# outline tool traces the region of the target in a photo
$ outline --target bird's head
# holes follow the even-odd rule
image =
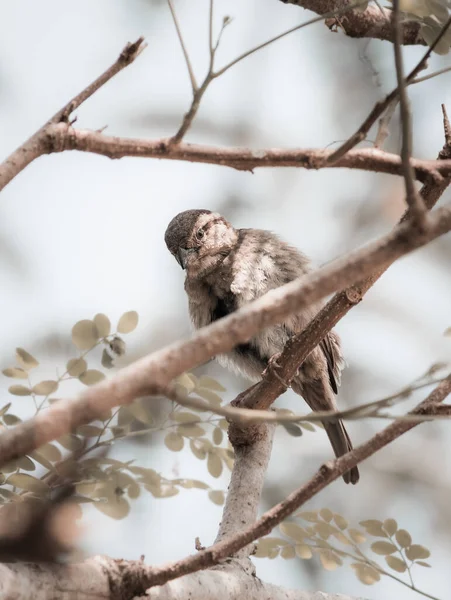
[[[202,209],[188,210],[180,213],[171,220],[165,232],[165,241],[168,248],[183,269],[186,269],[189,276],[200,277],[215,269],[236,244],[238,235],[230,223],[223,217],[217,213]]]

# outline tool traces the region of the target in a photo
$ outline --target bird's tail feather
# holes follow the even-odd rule
[[[332,389],[320,379],[300,382],[295,379],[292,383],[292,390],[303,397],[312,410],[316,411],[329,410],[336,410]],[[352,443],[342,421],[335,422],[324,422],[323,424],[333,449],[336,457],[340,457],[353,449]],[[359,479],[359,471],[357,467],[354,467],[342,475],[346,483],[356,484]]]

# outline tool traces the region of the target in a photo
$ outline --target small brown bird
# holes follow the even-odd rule
[[[273,289],[296,279],[309,272],[309,261],[306,256],[268,231],[252,229],[235,229],[223,216],[208,210],[199,209],[185,211],[179,214],[169,223],[165,235],[166,246],[186,272],[185,288],[189,301],[190,316],[195,328],[200,328],[229,314]],[[339,337],[332,330],[311,353],[301,366],[291,385],[292,389],[303,397],[312,410],[336,410],[335,394],[337,393],[343,361]],[[231,352],[216,357],[221,364],[246,377],[251,381],[258,382],[271,359],[280,353],[291,336],[302,331],[318,310],[318,305],[304,310],[287,318],[283,323],[269,327],[258,333],[247,343],[238,345]],[[342,421],[323,424],[336,456],[341,456],[352,449],[352,444]],[[355,467],[343,475],[344,482],[356,484],[359,479],[359,470]]]

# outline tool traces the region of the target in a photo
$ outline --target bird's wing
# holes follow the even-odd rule
[[[328,373],[331,386],[335,394],[337,394],[341,379],[341,372],[344,362],[342,354],[338,335],[332,331],[326,336],[320,344],[320,347],[326,359],[327,363]]]

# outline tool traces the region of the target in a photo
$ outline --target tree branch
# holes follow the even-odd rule
[[[390,11],[386,9],[381,10],[377,7],[369,5],[365,11],[352,11],[339,19],[329,19],[326,23],[330,30],[334,30],[339,26],[347,37],[356,38],[373,38],[392,42],[394,41],[393,32],[390,22]],[[348,0],[280,0],[285,3],[293,4],[321,15],[335,10],[336,11],[349,4]],[[407,45],[426,45],[420,34],[420,24],[412,21],[408,21],[402,24],[401,33],[402,44]]]
[[[412,148],[412,119],[407,91],[407,86],[404,77],[404,71],[402,51],[401,15],[400,14],[400,0],[393,0],[393,11],[392,18],[394,33],[394,46],[395,64],[398,86],[398,93],[400,105],[402,136],[402,144],[401,155],[406,193],[406,201],[410,209],[412,217],[420,227],[426,226],[426,208],[422,199],[415,185],[413,168],[411,164]]]
[[[44,600],[66,598],[77,598],[77,600],[129,600],[132,596],[130,589],[124,589],[125,585],[134,584],[140,578],[142,569],[148,567],[137,561],[118,561],[105,557],[95,557],[78,564],[60,565],[12,563],[8,564],[0,564],[0,595],[3,600],[30,600],[30,590],[33,590],[33,600]],[[192,597],[198,600],[260,600],[264,598],[270,600],[359,600],[346,595],[292,590],[265,583],[253,575],[219,567],[210,570],[192,574],[152,589],[151,595],[144,596],[153,600],[185,600]]]
[[[123,69],[132,63],[145,48],[144,40],[141,36],[136,42],[127,44],[113,65],[64,106],[21,146],[8,157],[0,166],[0,191],[19,173],[34,160],[40,156],[49,152],[49,146],[51,142],[48,129],[53,125],[60,123],[68,124],[71,113],[90,97],[107,82]]]
[[[398,86],[383,99],[377,102],[368,116],[355,133],[329,157],[329,161],[333,162],[344,156],[347,152],[353,148],[359,143],[364,140],[369,131],[378,118],[383,114],[388,107],[398,96]],[[451,25],[451,16],[444,25],[436,38],[421,59],[409,74],[405,80],[405,84],[408,85],[413,81],[420,71],[424,69],[430,56],[437,45],[444,36]]]
[[[230,315],[198,331],[187,340],[176,343],[151,354],[126,367],[113,377],[85,390],[78,398],[55,403],[30,420],[19,424],[14,428],[0,433],[0,467],[11,460],[24,455],[80,425],[94,420],[114,406],[129,403],[139,396],[164,392],[173,379],[185,371],[201,364],[217,354],[227,352],[238,344],[246,342],[260,330],[282,321],[289,315],[313,304],[335,291],[362,279],[366,275],[384,268],[398,258],[451,230],[451,207],[436,209],[430,216],[430,225],[425,232],[419,231],[407,222],[396,227],[391,233],[380,239],[290,283],[273,290]]]

